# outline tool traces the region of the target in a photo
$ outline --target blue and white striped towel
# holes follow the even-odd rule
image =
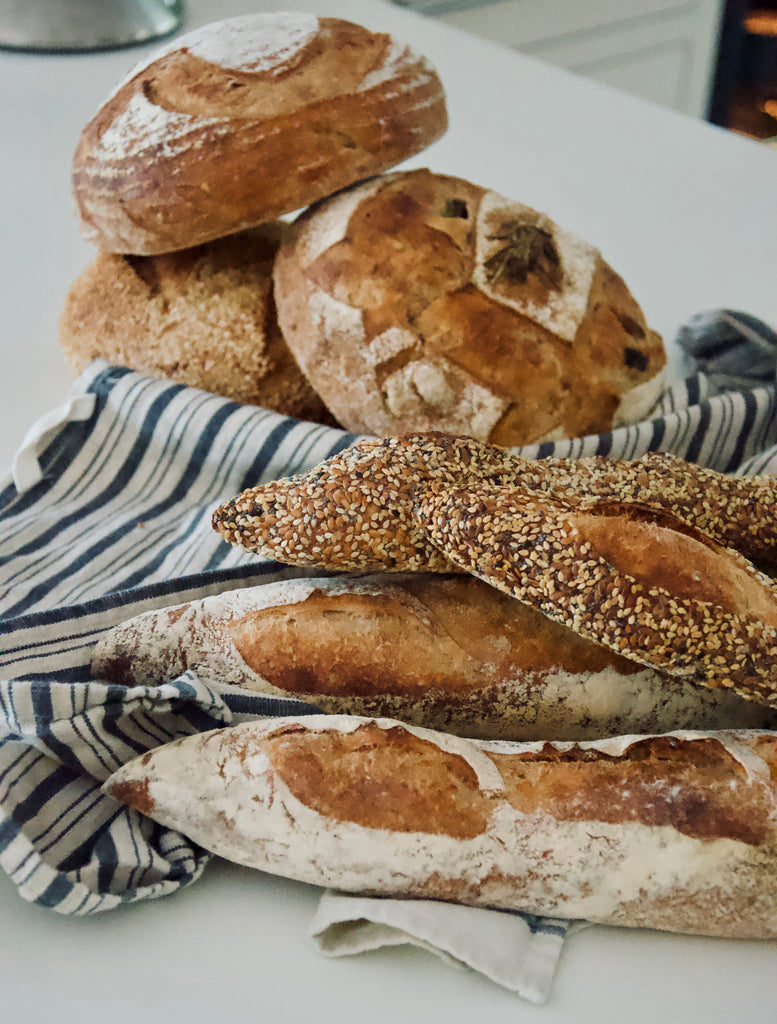
[[[221,501],[258,482],[306,470],[355,441],[354,435],[288,418],[97,362],[78,379],[65,405],[33,427],[0,491],[0,680],[0,776],[0,862],[23,898],[67,914],[85,914],[172,892],[200,877],[209,857],[188,840],[99,795],[100,784],[120,763],[174,736],[232,723],[247,717],[312,711],[304,704],[245,694],[187,674],[163,685],[126,690],[89,677],[90,650],[99,633],[137,613],[223,591],[306,573],[254,558],[224,543],[210,527],[211,510]],[[682,330],[678,342],[703,369],[668,391],[653,419],[608,434],[518,450],[527,456],[604,454],[635,459],[649,450],[666,450],[722,471],[777,474],[777,336],[758,322],[723,311],[696,318]],[[428,920],[416,930],[393,923],[394,934],[470,964],[537,1003],[547,997],[567,923],[514,917],[517,962],[508,970],[495,967],[484,953],[461,953],[453,922],[444,924],[449,941],[434,942]],[[323,951],[337,954],[326,942],[327,925],[348,920],[349,898],[334,899],[315,929]],[[351,932],[350,949],[368,948],[375,937]],[[460,927],[472,938],[470,919]]]

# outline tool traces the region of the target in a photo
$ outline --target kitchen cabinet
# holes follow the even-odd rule
[[[633,0],[626,4],[617,0],[588,0],[573,4],[566,0],[497,0],[493,2],[429,0],[399,0],[404,5],[458,27],[637,96],[696,117],[706,117],[714,74],[723,0]]]

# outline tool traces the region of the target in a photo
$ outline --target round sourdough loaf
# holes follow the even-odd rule
[[[381,171],[422,150],[447,130],[444,88],[429,61],[389,37],[342,20],[301,13],[283,12],[247,15],[218,22],[179,37],[128,74],[83,131],[74,155],[72,185],[82,234],[105,250],[121,253],[152,254],[184,248],[279,217],[365,177]]]
[[[386,174],[347,189],[302,213],[281,248],[275,266],[276,299],[282,331],[304,372],[336,418],[347,430],[381,436],[439,429],[509,446],[599,432],[644,418],[659,396],[666,357],[661,338],[648,328],[643,313],[623,281],[592,246],[564,230],[541,213],[467,181],[422,170]]]
[[[144,257],[99,253],[72,285],[59,317],[60,340],[68,363],[78,373],[96,357],[157,377],[209,391],[239,402],[257,404],[294,417],[330,422],[325,406],[306,381],[284,341],[278,326],[272,292],[272,265],[284,225],[275,222],[256,229],[171,254]]]

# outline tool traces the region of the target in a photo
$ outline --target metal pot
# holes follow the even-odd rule
[[[142,44],[173,33],[181,27],[183,0],[0,0],[0,48],[52,52],[76,52],[107,49]]]

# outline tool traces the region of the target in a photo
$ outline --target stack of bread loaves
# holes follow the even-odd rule
[[[216,509],[213,526],[230,543],[325,575],[235,592],[139,616],[105,634],[93,653],[94,674],[130,686],[172,678],[186,670],[249,690],[303,699],[328,712],[223,729],[161,747],[120,769],[105,786],[111,795],[237,862],[342,890],[447,900],[620,924],[717,935],[777,938],[777,601],[776,583],[755,565],[774,571],[777,551],[777,488],[771,478],[734,479],[660,454],[632,463],[601,459],[528,461],[472,438],[436,432],[361,442],[304,474],[251,488]]]
[[[82,135],[75,157],[74,187],[81,227],[103,250],[73,288],[62,316],[62,343],[76,366],[97,355],[307,418],[330,417],[352,431],[375,435],[300,476],[255,487],[222,503],[212,521],[226,542],[320,575],[229,593],[137,617],[105,634],[92,653],[94,676],[129,686],[156,684],[190,669],[219,684],[301,699],[328,713],[246,723],[163,745],[120,768],[104,792],[236,862],[340,890],[453,901],[627,925],[720,935],[777,938],[777,611],[777,493],[770,479],[732,479],[662,455],[627,464],[600,459],[527,462],[506,449],[523,443],[602,430],[645,416],[658,395],[666,355],[625,285],[597,250],[536,211],[460,179],[423,170],[385,172],[438,137],[447,127],[442,85],[427,61],[387,37],[338,20],[280,13],[228,21],[180,38],[120,84]],[[293,225],[278,219],[302,208]]]
[[[385,172],[421,151],[448,129],[444,88],[429,60],[387,36],[338,19],[286,12],[229,19],[179,37],[121,81],[80,136],[73,162],[73,191],[81,230],[101,251],[73,284],[60,317],[60,338],[68,360],[76,371],[96,357],[285,413],[381,437],[409,430],[447,429],[509,446],[595,432],[641,419],[659,397],[665,350],[623,281],[594,248],[535,210],[463,180],[425,170]],[[278,218],[302,210],[293,226]]]

